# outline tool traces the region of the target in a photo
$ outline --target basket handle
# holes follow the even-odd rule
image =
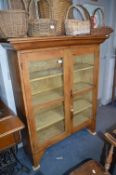
[[[26,1],[25,0],[21,0],[24,7],[24,9],[27,13],[28,9],[26,3]],[[8,5],[9,9],[13,9],[12,8],[10,1],[11,0],[8,0]]]
[[[83,15],[80,9],[80,7],[83,11],[84,12],[85,12],[91,24],[90,16],[89,13],[86,8],[81,5],[74,5],[74,4],[70,6],[67,11],[65,20],[68,19],[69,13],[72,8],[76,8],[77,10],[78,11],[79,11],[82,16],[83,17]],[[83,19],[84,19],[85,18],[83,18]]]
[[[22,2],[24,6],[24,9],[27,13],[28,11],[28,7],[27,9],[26,1],[24,0],[22,0]]]
[[[99,8],[96,8],[93,12],[92,18],[93,17],[94,17],[98,10],[99,12],[100,10],[102,17],[102,24],[104,28],[105,26],[105,20],[104,13],[102,9],[98,7]]]
[[[34,1],[35,5],[36,19],[39,20],[40,19],[38,11],[38,5],[37,5],[40,0],[36,0]],[[50,9],[49,8],[50,15],[50,19],[52,19],[52,14],[50,6],[50,2],[47,0],[45,1],[47,2]],[[30,11],[32,3],[33,3],[33,0],[31,0],[29,6],[29,21],[31,18]]]

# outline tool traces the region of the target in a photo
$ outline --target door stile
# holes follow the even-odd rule
[[[65,51],[64,49],[64,93],[65,109],[65,121],[66,131],[69,133],[71,133],[72,123],[71,113],[72,105],[72,77],[73,71],[72,64],[73,66],[72,62],[72,58],[71,51],[70,52],[67,48]]]

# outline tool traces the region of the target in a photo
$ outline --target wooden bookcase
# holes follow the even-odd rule
[[[109,36],[94,36],[86,35],[88,36],[77,37],[67,36],[32,38],[9,39],[9,45],[14,49],[8,49],[9,61],[11,75],[15,98],[16,105],[18,114],[26,126],[25,133],[23,133],[24,144],[26,149],[30,153],[34,167],[37,167],[40,159],[47,147],[63,139],[69,135],[83,128],[87,128],[94,132],[95,132],[96,118],[97,96],[98,79],[99,67],[99,45]]]

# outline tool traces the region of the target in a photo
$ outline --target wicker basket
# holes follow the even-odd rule
[[[57,21],[56,34],[57,35],[64,35],[64,22],[67,10],[71,4],[71,0],[49,0],[51,7],[52,14],[52,18]],[[45,2],[46,1],[40,1],[39,5],[39,9],[41,14],[41,17],[47,17],[49,14],[49,10]]]
[[[90,34],[90,30],[91,26],[90,16],[88,12],[85,7],[84,7],[81,5],[71,5],[68,10],[66,15],[65,24],[65,29],[66,35],[74,35],[72,36],[86,34]],[[78,10],[78,11],[81,15],[82,18],[83,16],[83,20],[77,19],[69,19],[68,16],[69,18],[69,14],[71,10],[72,9],[74,8]]]
[[[50,5],[48,1],[49,0],[45,0],[49,8],[49,13],[50,18],[40,18],[39,14],[38,13],[38,5],[37,5],[40,0],[36,0],[35,3],[36,15],[36,19],[32,19],[32,17],[30,15],[30,9],[29,12],[29,26],[28,35],[31,36],[52,36],[56,35],[56,27],[57,23],[54,19],[53,21],[50,8]],[[31,6],[31,2],[30,5],[29,10]],[[32,0],[30,1],[33,2]]]
[[[23,37],[27,35],[28,25],[28,15],[25,10],[0,10],[0,36],[1,38],[18,37]],[[24,5],[25,7],[25,4]]]
[[[91,34],[94,35],[108,35],[113,32],[113,29],[111,27],[107,26],[105,26],[104,12],[103,11],[101,8],[96,8],[93,13],[92,17],[91,18],[91,25],[92,23],[91,27],[92,26],[91,30]],[[102,17],[102,26],[100,26],[96,27],[94,23],[95,16],[98,11],[101,13]]]

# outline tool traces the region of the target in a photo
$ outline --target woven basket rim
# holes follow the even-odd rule
[[[16,9],[18,10],[0,10],[0,13],[15,13],[13,12],[17,13],[21,12],[29,14],[24,10]]]
[[[54,22],[52,21],[56,22],[56,20],[52,19],[52,20],[49,18],[40,18],[39,20],[37,19],[31,20],[30,19],[29,24],[32,24],[41,22],[45,21],[43,22],[48,21]]]

